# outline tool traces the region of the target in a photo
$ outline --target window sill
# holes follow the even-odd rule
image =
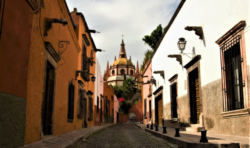
[[[232,110],[234,111],[223,112],[220,114],[224,117],[223,118],[235,117],[240,116],[249,116],[249,112],[250,114],[249,109],[250,108],[244,108],[246,109]]]
[[[67,122],[73,123],[73,119],[67,119]]]

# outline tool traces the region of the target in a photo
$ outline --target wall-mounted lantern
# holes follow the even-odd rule
[[[153,76],[152,76],[150,80],[150,83],[154,84],[156,87],[156,81]]]
[[[178,47],[181,52],[182,55],[184,48],[185,50],[186,42],[185,38],[179,38],[179,41],[177,43]]]
[[[194,46],[192,52],[194,53],[183,53],[184,49],[185,51],[186,42],[185,38],[179,38],[179,41],[177,43],[178,47],[181,52],[180,53],[187,56],[192,59],[195,55],[195,49]],[[191,57],[186,54],[192,54],[192,57]]]

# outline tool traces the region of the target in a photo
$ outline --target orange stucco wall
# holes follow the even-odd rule
[[[104,95],[104,99],[107,95],[108,100],[111,101],[110,106],[110,114],[109,112],[110,116],[114,115],[115,114],[111,111],[114,109],[114,103],[115,97],[112,101],[112,97],[110,96],[114,96],[114,90],[112,86],[113,85],[109,85],[106,83],[103,84],[104,88],[104,92],[103,90]],[[103,107],[103,112],[104,110],[104,105]],[[104,116],[104,111],[103,114]],[[104,104],[104,101],[103,102]],[[114,117],[113,118],[114,120]]]
[[[48,0],[44,0],[45,5],[45,9],[42,8],[41,12],[37,14],[33,14],[34,21],[31,35],[32,37],[30,46],[30,56],[28,64],[28,86],[26,114],[26,120],[25,143],[26,144],[36,141],[41,139],[41,110],[43,97],[44,85],[44,78],[46,58],[46,50],[44,45],[44,41],[50,42],[56,51],[56,52],[64,50],[59,48],[59,41],[68,41],[71,43],[67,45],[67,49],[61,54],[61,60],[57,63],[55,85],[54,100],[53,123],[53,135],[57,136],[67,132],[82,128],[82,119],[77,119],[78,93],[78,83],[75,79],[75,72],[79,69],[80,53],[81,45],[78,41],[78,37],[76,36],[76,32],[73,27],[70,18],[67,8],[63,0],[58,0],[52,1]],[[68,103],[68,85],[71,80],[75,86],[74,109],[74,119],[72,123],[67,121]],[[53,24],[51,29],[48,33],[47,37],[43,37],[44,31],[44,23],[46,18],[64,18],[68,21],[68,25],[64,26],[60,24]],[[91,80],[89,83],[85,83],[85,87],[93,92],[94,92],[94,84]],[[94,73],[94,66],[90,68],[90,73]],[[93,121],[88,123],[88,127],[89,126],[93,125]]]
[[[0,41],[0,92],[11,94],[25,99],[27,98],[27,87],[28,67],[30,52],[30,42],[31,36],[32,22],[33,16],[31,15],[32,9],[26,1],[20,0],[19,1],[13,0],[5,0],[4,9],[4,13],[2,21],[2,30]],[[1,16],[2,19],[2,13]]]
[[[83,45],[85,42],[83,43],[82,34],[86,34],[87,37],[90,44],[89,46],[85,45],[85,46],[87,50],[87,57],[91,57],[91,50],[95,49],[94,48],[94,46],[92,42],[91,43],[91,38],[90,34],[86,32],[87,28],[84,23],[86,23],[86,21],[84,18],[83,19],[79,13],[77,16],[76,11],[72,11],[71,14],[73,21],[76,26],[76,33],[78,40],[79,45],[81,50],[80,51],[78,57],[78,70],[81,70],[82,64],[82,53]],[[93,120],[91,121],[87,121],[88,128],[89,127],[94,126],[94,116],[96,108],[95,107],[94,103],[96,98],[94,97],[95,95],[95,83],[90,80],[91,81],[87,82],[79,75],[77,79],[83,81],[85,85],[83,89],[87,90],[85,91],[91,90],[92,93],[93,91],[92,99],[93,97],[93,111],[94,109],[93,116]],[[95,63],[92,64],[94,65],[90,66],[90,73],[93,74],[89,76],[91,77],[94,75],[95,75]],[[96,56],[94,50],[93,53],[94,62],[95,60]]]

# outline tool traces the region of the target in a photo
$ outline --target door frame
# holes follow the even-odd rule
[[[56,74],[57,64],[56,62],[48,52],[47,50],[46,52],[46,56],[44,70],[44,76],[43,93],[43,97],[41,109],[41,132],[40,130],[41,139],[43,139],[47,137],[53,136],[54,132],[53,131],[54,127],[53,129],[54,119],[54,110],[55,98],[56,82]],[[44,135],[43,129],[44,115],[45,104],[46,94],[45,94],[47,82],[47,68],[48,62],[54,69],[54,91],[53,96],[52,113],[52,120],[51,135]]]
[[[187,107],[191,108],[190,107],[190,96],[189,79],[189,73],[193,71],[193,70],[197,68],[198,70],[199,87],[199,91],[200,103],[200,113],[202,114],[203,111],[202,100],[201,83],[200,64],[201,55],[198,55],[196,56],[183,67],[186,69],[187,73],[187,92],[188,102]],[[203,116],[201,116],[200,123],[203,127],[204,125],[204,121]],[[189,116],[189,124],[193,124],[191,122],[191,116]],[[191,115],[190,111],[189,109],[189,113],[187,111],[187,114]]]

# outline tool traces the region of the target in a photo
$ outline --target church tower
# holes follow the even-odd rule
[[[122,39],[120,50],[119,54],[118,59],[114,58],[116,60],[111,64],[110,68],[107,61],[107,66],[106,70],[104,74],[104,80],[107,81],[108,85],[110,85],[110,84],[114,86],[115,85],[122,86],[123,84],[124,79],[124,75],[128,78],[135,79],[136,77],[136,84],[139,90],[142,83],[143,82],[138,82],[140,81],[139,64],[137,60],[137,66],[135,70],[135,66],[132,62],[131,57],[131,55],[129,59],[127,59],[127,56],[125,48],[124,40]]]

